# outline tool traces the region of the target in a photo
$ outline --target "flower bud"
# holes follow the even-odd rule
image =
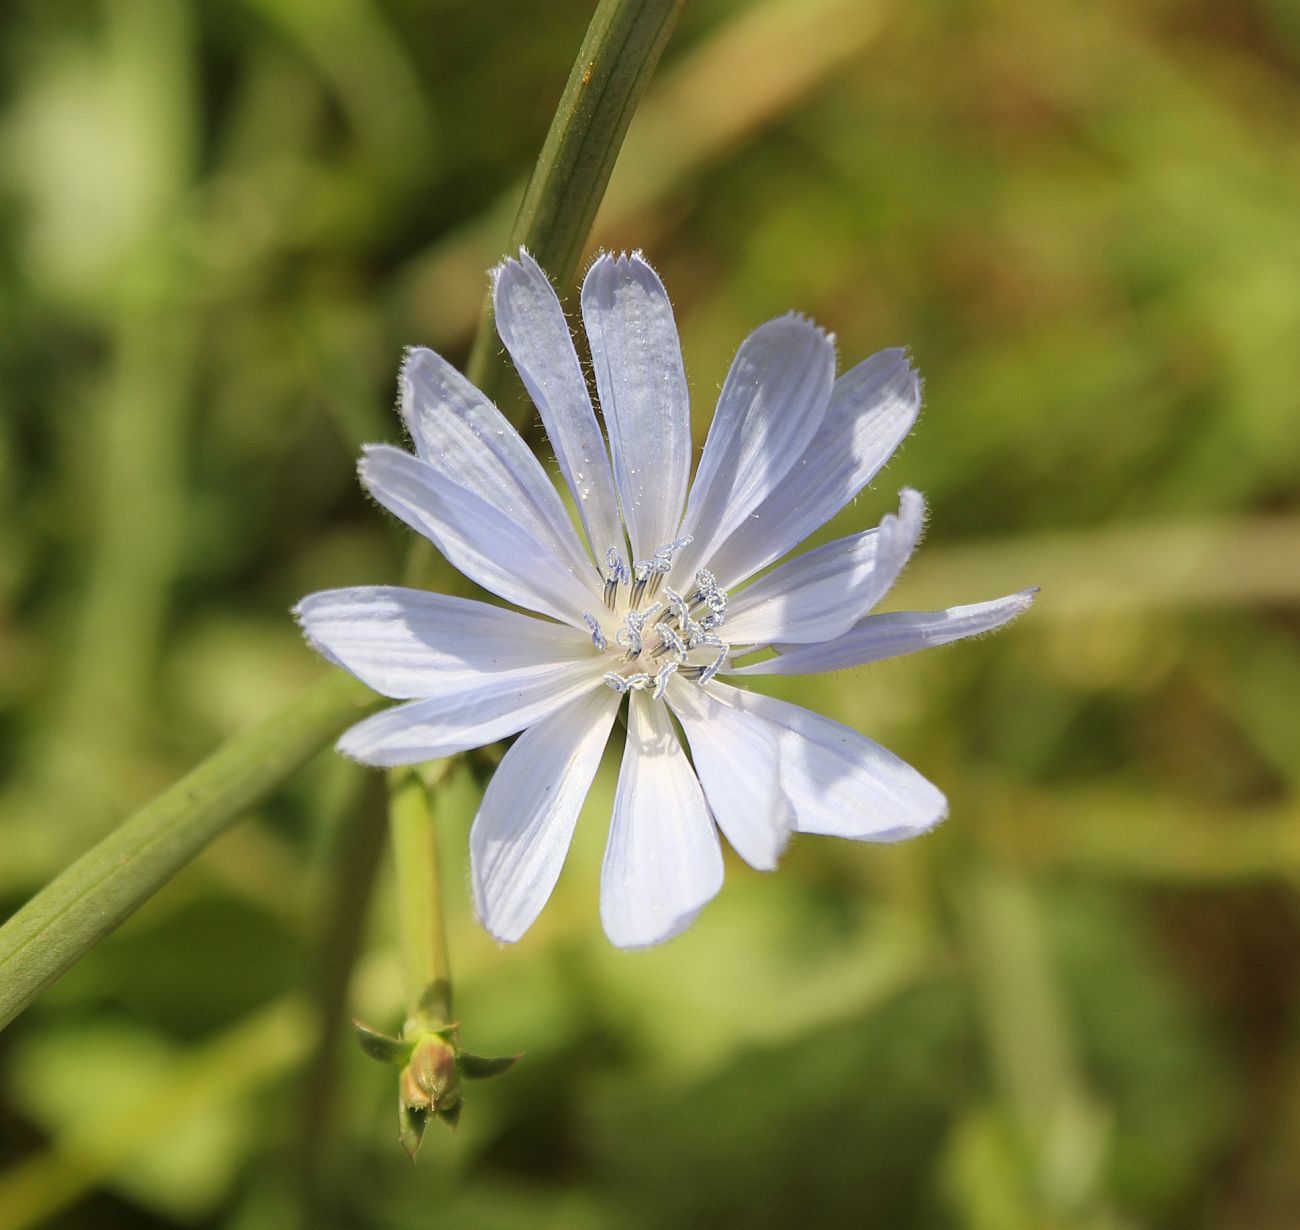
[[[459,1103],[460,1093],[457,1071],[457,1051],[453,1043],[436,1033],[423,1033],[412,1048],[409,1062],[402,1075],[403,1097],[412,1108],[430,1111],[441,1111]]]
[[[436,1116],[454,1128],[458,1120],[462,1105],[461,1079],[482,1080],[499,1074],[511,1068],[520,1056],[489,1058],[461,1051],[456,1023],[423,1023],[416,1017],[399,1038],[389,1037],[357,1021],[354,1025],[359,1043],[366,1054],[379,1061],[401,1067],[399,1078],[399,1140],[414,1161],[430,1118]]]

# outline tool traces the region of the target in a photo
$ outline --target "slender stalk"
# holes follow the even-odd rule
[[[686,0],[600,0],[576,59],[525,193],[507,245],[507,252],[525,245],[559,286],[567,286],[574,277],[629,124],[683,8]],[[470,380],[492,396],[498,391],[506,370],[497,356],[490,295],[483,306],[480,322],[466,370]]]
[[[394,857],[400,944],[404,977],[407,1019],[405,1032],[410,1035],[425,1026],[449,1022],[452,1011],[451,971],[442,899],[435,819],[430,805],[429,788],[419,773],[411,768],[390,773],[389,796],[389,825]],[[446,779],[455,761],[443,761],[437,784]]]
[[[345,728],[381,702],[354,679],[338,671],[276,713],[239,734],[107,836],[38,893],[0,928],[0,1028],[4,1027],[92,947],[168,881],[204,847]]]

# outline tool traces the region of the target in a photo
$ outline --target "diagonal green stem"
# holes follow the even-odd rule
[[[280,711],[239,734],[78,859],[0,927],[0,1028],[6,1025],[93,946],[115,928],[239,816],[263,798],[330,740],[381,701],[350,676],[339,673],[329,676]]]
[[[526,246],[558,286],[565,287],[573,280],[617,157],[633,115],[684,6],[685,0],[601,0],[588,28],[525,193],[507,245],[507,252]],[[491,397],[497,393],[506,371],[497,354],[490,296],[486,299],[466,371],[470,379]]]

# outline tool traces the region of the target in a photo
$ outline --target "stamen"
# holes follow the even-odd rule
[[[679,664],[685,660],[686,652],[686,646],[682,638],[677,631],[667,624],[661,623],[656,626],[656,631],[659,637],[660,645],[654,652],[654,656],[660,656],[665,652],[671,650],[674,656],[674,660]]]
[[[655,556],[670,561],[673,554],[683,549],[693,542],[693,536],[687,534],[660,548],[655,552]]]
[[[680,667],[677,661],[666,663],[661,667],[656,676],[652,699],[657,700],[662,699],[670,678]]]
[[[618,644],[627,650],[627,659],[631,660],[640,655],[643,649],[643,632],[647,621],[657,614],[661,608],[658,602],[642,611],[632,610],[628,612],[623,625],[616,634],[615,639]]]
[[[686,603],[678,593],[670,587],[663,586],[667,610],[658,618],[661,623],[670,617],[675,620],[681,629],[685,630],[690,622],[688,607]]]
[[[617,584],[626,583],[629,579],[629,574],[627,566],[624,562],[619,551],[614,546],[607,549],[606,558],[607,576]]]
[[[603,677],[604,684],[617,694],[622,694],[634,690],[646,691],[654,688],[655,680],[651,675],[643,672],[628,676],[624,676],[612,671],[606,673]]]
[[[730,646],[723,644],[713,662],[702,668],[698,676],[698,682],[702,685],[707,683],[715,676],[725,663],[730,650]]]
[[[693,608],[707,608],[707,613],[700,619],[700,626],[705,629],[715,628],[724,623],[728,602],[728,594],[718,584],[714,575],[708,569],[701,569],[696,576],[696,588],[691,600]]]
[[[699,645],[706,642],[708,631],[704,626],[688,617],[685,627],[685,639],[688,650],[695,648]]]
[[[714,591],[718,588],[714,574],[709,569],[701,569],[696,573],[695,580],[696,588],[690,600],[692,605],[698,605],[704,602],[708,594]]]
[[[615,604],[618,585],[629,581],[629,575],[627,567],[617,549],[611,546],[606,553],[606,577],[603,597],[607,606],[612,609]]]
[[[686,535],[657,549],[650,559],[634,562],[633,575],[632,606],[637,606],[648,589],[653,598],[664,578],[671,570],[673,555],[693,541],[693,536]]]
[[[605,651],[609,645],[596,617],[591,612],[584,612],[582,618],[592,632],[592,640],[595,647],[598,651]]]
[[[611,610],[616,606],[618,586],[629,584],[629,608],[612,640],[625,651],[623,661],[631,662],[645,655],[657,665],[655,672],[642,671],[625,675],[615,670],[603,676],[604,684],[615,692],[648,691],[656,701],[663,698],[673,674],[707,684],[722,670],[732,650],[715,631],[725,623],[728,595],[708,568],[695,573],[693,589],[688,598],[663,583],[671,570],[673,555],[693,541],[688,535],[660,547],[650,558],[636,561],[629,567],[615,547],[607,550],[604,598]],[[583,616],[599,651],[609,647],[597,615],[587,611]],[[705,646],[717,651],[706,665],[687,664],[688,653]],[[664,598],[639,609],[647,594],[652,598],[661,587]],[[647,629],[655,633],[648,650]]]

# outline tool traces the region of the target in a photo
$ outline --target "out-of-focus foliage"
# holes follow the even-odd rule
[[[466,832],[492,756],[473,757],[440,795],[459,1014],[467,1045],[486,1054],[528,1052],[508,1078],[473,1088],[458,1132],[432,1135],[414,1171],[397,1148],[391,1083],[312,1008],[357,940],[348,1010],[395,1027],[402,1008],[386,868],[360,921],[346,908],[383,837],[361,773],[328,755],[212,850],[0,1036],[0,1228],[182,1226],[722,1227],[1289,1228],[1300,1215],[1300,917],[1300,653],[1300,10],[1285,0],[907,4],[889,0],[693,0],[637,121],[597,230],[603,244],[646,247],[675,297],[702,431],[733,347],[754,324],[793,306],[835,329],[846,364],[884,345],[909,343],[927,379],[928,409],[901,457],[827,535],[876,520],[905,481],[929,494],[933,529],[895,601],[901,608],[980,600],[1038,581],[1045,589],[1033,613],[1000,637],[779,689],[877,736],[945,787],[953,816],[936,836],[888,848],[799,839],[774,877],[729,864],[729,886],[683,939],[643,955],[609,949],[596,922],[597,870],[617,759],[608,758],[553,904],[521,945],[500,950],[473,923],[464,877]],[[301,644],[286,609],[311,588],[396,580],[406,540],[361,497],[352,471],[358,444],[399,435],[390,407],[401,346],[418,341],[463,358],[492,263],[590,11],[572,0],[31,1],[6,5],[0,42],[0,903],[12,908],[135,805],[324,669]]]

